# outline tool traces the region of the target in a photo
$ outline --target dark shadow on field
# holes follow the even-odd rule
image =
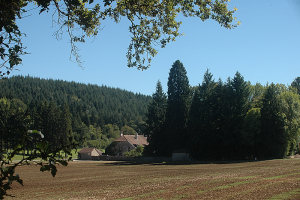
[[[187,165],[206,164],[226,164],[243,163],[252,162],[256,162],[258,161],[251,160],[247,160],[229,161],[160,161],[156,162],[148,161],[140,161],[134,160],[136,161],[116,161],[108,163],[103,163],[102,165],[113,166],[117,166],[136,165]]]
[[[238,160],[204,160],[200,161],[196,160],[180,161],[172,161],[172,157],[139,157],[137,158],[128,158],[131,160],[116,160],[118,159],[112,160],[101,160],[104,161],[110,161],[112,162],[99,163],[100,165],[115,166],[137,165],[186,165],[207,164],[230,164],[247,163],[251,163],[267,161],[282,159],[278,158],[268,159],[262,159],[256,160],[252,159]],[[285,159],[300,159],[300,154],[299,156],[298,154],[294,156],[289,158],[282,158]]]

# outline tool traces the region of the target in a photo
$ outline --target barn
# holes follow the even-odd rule
[[[78,159],[83,160],[92,160],[94,158],[102,155],[102,152],[99,150],[95,148],[85,148],[81,149],[78,153]]]

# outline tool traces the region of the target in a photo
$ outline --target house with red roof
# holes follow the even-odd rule
[[[136,135],[125,135],[121,134],[121,136],[115,140],[106,148],[105,152],[107,155],[116,156],[120,156],[124,155],[124,153],[132,150],[139,146],[144,146],[148,145],[147,137],[146,137],[142,135],[134,134]]]

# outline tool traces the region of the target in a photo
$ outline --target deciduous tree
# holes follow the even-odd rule
[[[24,33],[19,29],[16,20],[21,20],[29,9],[28,4],[34,3],[40,14],[52,11],[57,18],[58,29],[57,34],[66,32],[69,36],[71,47],[71,52],[75,57],[78,63],[80,63],[76,42],[85,42],[86,38],[97,35],[103,21],[109,19],[117,23],[123,18],[127,19],[130,23],[129,30],[131,37],[127,53],[128,67],[136,67],[139,69],[144,69],[148,68],[152,59],[157,53],[155,45],[159,44],[160,47],[165,47],[167,43],[174,41],[181,34],[179,30],[181,22],[177,16],[192,17],[197,17],[203,21],[210,19],[217,21],[222,26],[229,29],[238,26],[233,15],[237,8],[230,10],[228,4],[229,0],[171,0],[167,1],[163,0],[105,0],[101,1],[87,0],[5,0],[0,0],[0,55],[1,59],[0,68],[0,77],[7,75],[13,70],[15,66],[22,63],[22,55],[26,54],[23,42]],[[76,31],[78,29],[83,31]]]
[[[40,171],[51,171],[52,176],[55,176],[57,171],[56,166],[59,163],[63,165],[67,165],[68,156],[71,156],[71,150],[75,148],[75,144],[70,142],[66,143],[64,139],[60,140],[57,136],[61,134],[64,135],[68,135],[63,131],[67,131],[69,129],[63,127],[63,125],[67,120],[60,118],[60,114],[56,115],[56,122],[52,118],[48,120],[44,118],[50,116],[48,115],[41,116],[41,118],[35,118],[36,121],[30,120],[31,116],[28,115],[26,105],[21,101],[17,99],[8,100],[3,97],[0,101],[0,144],[6,143],[6,148],[4,149],[1,145],[0,154],[0,199],[3,199],[9,189],[11,189],[12,183],[16,182],[23,184],[21,177],[15,173],[15,170],[18,166],[33,163],[40,165]],[[51,138],[44,138],[44,134],[36,130],[30,130],[29,127],[35,125],[31,122],[38,122],[38,119],[42,119],[42,123],[37,123],[35,124],[43,125],[47,128],[51,127],[51,130],[43,129],[47,135],[51,133]],[[17,155],[23,155],[22,159],[17,161],[13,159]],[[58,145],[57,141],[64,142]],[[49,115],[53,114],[52,110]],[[68,127],[67,123],[64,127]],[[57,129],[53,128],[57,125]],[[58,132],[59,128],[63,128]],[[24,153],[27,150],[27,154]]]
[[[284,118],[281,112],[281,103],[279,99],[279,89],[276,85],[272,83],[272,84],[268,86],[264,94],[262,102],[261,115],[261,133],[259,154],[261,158],[281,158],[285,156],[286,151],[288,143],[287,136],[284,130]]]
[[[295,88],[300,96],[300,77],[297,77],[291,84],[291,86]]]
[[[294,93],[290,91],[286,91],[282,93],[281,93],[279,97],[280,98],[281,108],[282,115],[284,119],[284,130],[287,137],[288,142],[286,151],[286,155],[293,155],[295,152],[298,145],[298,139],[300,135],[300,99],[299,95]]]

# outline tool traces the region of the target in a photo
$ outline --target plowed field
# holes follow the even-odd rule
[[[10,194],[15,195],[14,199],[106,199],[121,199],[126,200],[145,199],[209,199],[213,200],[220,199],[252,199],[300,199],[300,159],[285,159],[283,160],[277,160],[224,164],[189,164],[183,165],[177,164],[134,164],[119,162],[103,162],[99,161],[83,162],[72,162],[66,167],[59,167],[57,175],[54,179],[48,172],[40,172],[38,167],[34,166],[24,166],[19,168],[18,172],[24,181],[24,186],[14,184]],[[9,197],[6,199],[13,199]]]

